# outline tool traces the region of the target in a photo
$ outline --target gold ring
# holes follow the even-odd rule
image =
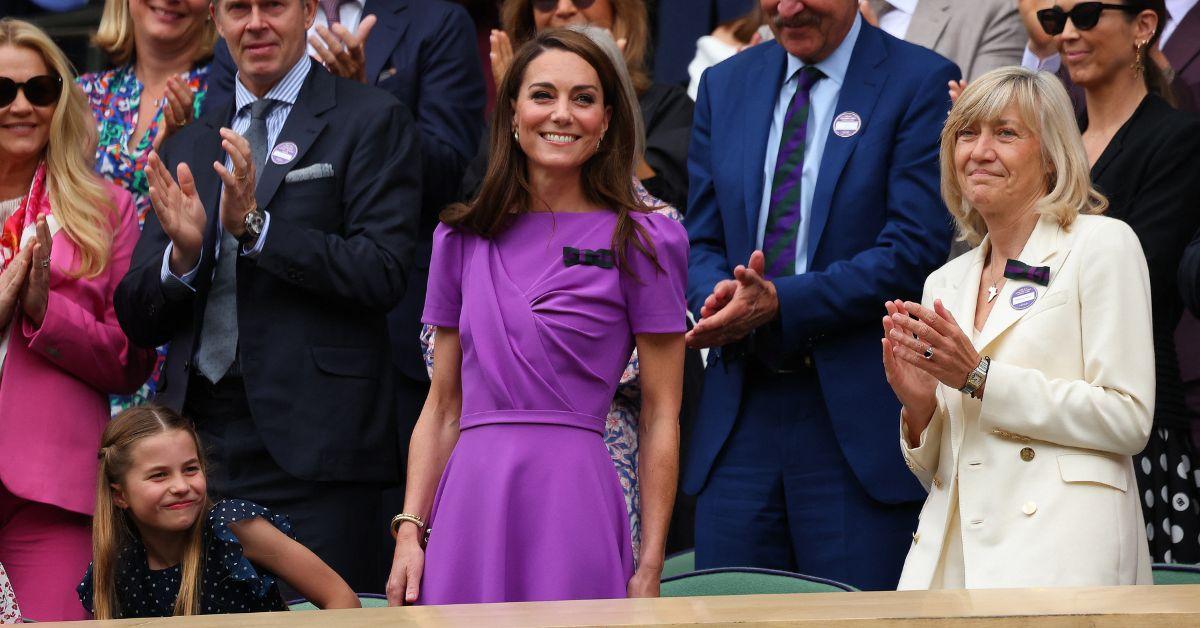
[[[50,258],[46,258],[39,263],[40,267],[45,268],[47,268],[50,264]]]

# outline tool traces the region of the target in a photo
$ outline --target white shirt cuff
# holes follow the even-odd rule
[[[164,288],[177,291],[183,289],[187,289],[194,293],[195,289],[192,285],[202,259],[203,251],[201,251],[201,255],[194,267],[182,276],[177,276],[171,271],[169,263],[171,253],[173,249],[173,243],[168,243],[164,253],[160,276]]]

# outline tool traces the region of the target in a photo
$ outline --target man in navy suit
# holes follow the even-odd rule
[[[749,566],[780,569],[836,579],[864,589],[894,589],[925,493],[905,468],[899,450],[899,405],[883,376],[880,339],[885,299],[918,299],[926,275],[945,261],[951,239],[951,221],[939,196],[938,138],[950,105],[946,83],[961,76],[956,66],[931,51],[903,42],[861,21],[855,0],[761,0],[777,39],[739,54],[707,71],[700,84],[689,158],[690,307],[702,318],[687,338],[693,347],[711,347],[700,411],[684,472],[684,490],[697,494],[696,567]]]
[[[485,84],[477,53],[474,25],[463,7],[443,0],[320,0],[315,23],[309,30],[309,54],[323,61],[329,72],[389,91],[413,112],[420,140],[422,181],[421,215],[414,255],[415,264],[407,292],[388,318],[392,363],[396,373],[400,459],[403,464],[409,436],[426,396],[429,382],[419,345],[420,317],[424,302],[433,233],[440,210],[457,200],[462,178],[469,160],[476,154],[483,127]],[[206,103],[227,102],[232,92],[234,67],[224,40],[216,46]]]
[[[405,293],[410,274],[421,196],[421,152],[410,110],[387,93],[332,75],[305,55],[305,32],[317,13],[317,0],[219,0],[212,5],[213,18],[237,60],[235,94],[169,138],[147,168],[155,211],[147,220],[127,272],[115,291],[114,304],[123,330],[140,346],[171,345],[160,383],[158,400],[192,418],[209,455],[208,487],[214,494],[251,500],[290,517],[296,536],[360,592],[381,591],[388,554],[382,545],[381,490],[398,479],[393,377],[385,317]]]

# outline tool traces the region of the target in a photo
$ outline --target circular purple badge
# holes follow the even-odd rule
[[[278,144],[272,151],[271,156],[271,161],[278,165],[285,165],[293,160],[297,154],[298,148],[296,144],[290,141]]]
[[[839,137],[846,138],[853,136],[860,130],[862,123],[861,117],[856,113],[852,111],[847,111],[838,115],[834,120],[832,126],[833,133]]]
[[[1029,308],[1034,304],[1038,297],[1036,289],[1032,286],[1022,286],[1014,291],[1010,298],[1010,303],[1013,309],[1022,310]]]

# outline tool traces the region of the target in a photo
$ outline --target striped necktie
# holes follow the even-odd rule
[[[825,75],[817,67],[807,66],[797,71],[798,79],[797,89],[786,111],[773,178],[768,214],[763,243],[766,277],[771,278],[794,275],[801,218],[801,187],[811,87]]]
[[[340,23],[340,6],[345,3],[345,0],[319,0],[319,5],[326,18],[328,27],[331,27],[336,24]]]

